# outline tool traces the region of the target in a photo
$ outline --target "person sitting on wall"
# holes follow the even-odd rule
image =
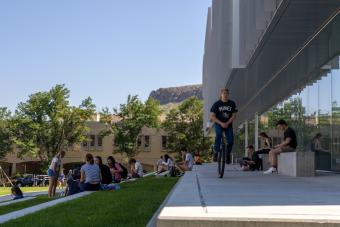
[[[276,172],[277,172],[277,162],[278,156],[280,153],[287,152],[294,152],[297,146],[297,138],[294,130],[288,126],[285,120],[279,120],[276,125],[278,129],[279,130],[284,132],[284,141],[280,144],[277,145],[273,147],[269,153],[269,160],[271,164],[271,166],[268,170],[263,173],[265,174],[270,174]]]
[[[254,152],[257,154],[268,154],[270,151],[272,147],[272,140],[265,132],[261,132],[259,135],[259,137],[262,142],[261,144],[264,144],[264,147],[262,147],[257,151]]]
[[[240,162],[241,169],[244,171],[247,171],[252,170],[250,171],[260,170],[262,162],[262,161],[259,157],[257,153],[255,152],[254,147],[253,145],[249,145],[247,148],[247,150],[248,156],[243,158]]]

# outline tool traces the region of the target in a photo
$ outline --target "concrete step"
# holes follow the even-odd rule
[[[234,166],[228,166],[224,178],[220,180],[217,176],[217,166],[214,164],[199,166],[195,166],[194,170],[185,174],[180,182],[176,187],[158,217],[157,222],[157,226],[163,227],[174,226],[178,227],[185,226],[229,226],[238,227],[259,226],[263,227],[270,226],[288,226],[292,227],[309,226],[340,226],[340,185],[336,182],[340,182],[340,175],[333,175],[320,177],[304,178],[281,176],[276,174],[272,175],[263,175],[262,172],[243,172]]]

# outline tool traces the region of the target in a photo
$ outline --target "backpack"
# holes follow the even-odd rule
[[[124,179],[126,179],[128,174],[128,172],[127,168],[120,163],[119,164],[123,171],[121,174],[121,177]]]

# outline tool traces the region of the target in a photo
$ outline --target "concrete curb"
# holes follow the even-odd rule
[[[17,211],[12,212],[4,215],[0,215],[0,224],[4,223],[11,220],[19,218],[24,216],[44,209],[64,202],[70,201],[74,199],[82,197],[90,194],[94,192],[87,191],[85,192],[84,192],[69,196],[59,199],[54,200],[49,202],[44,203],[34,206]]]
[[[15,200],[11,200],[6,202],[0,203],[0,207],[3,206],[9,205],[21,202],[30,200],[35,198],[37,197],[23,197],[25,198]]]
[[[157,220],[159,215],[164,207],[167,203],[169,199],[170,198],[177,187],[183,179],[183,176],[182,176],[173,187],[167,196],[157,210],[149,221],[146,227],[156,227],[157,225]]]

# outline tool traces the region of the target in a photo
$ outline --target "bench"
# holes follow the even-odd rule
[[[271,166],[271,164],[269,162],[269,155],[267,154],[261,154],[259,155],[262,160],[262,170],[266,170],[270,168]]]
[[[289,152],[285,153],[281,153],[278,157],[278,173],[282,175],[297,177],[308,177],[315,176],[315,156],[313,152]]]

